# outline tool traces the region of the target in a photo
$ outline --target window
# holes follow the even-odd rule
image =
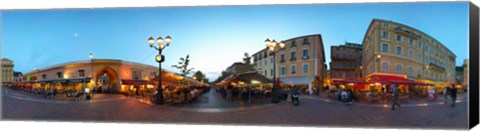
[[[280,69],[280,73],[281,75],[285,75],[286,73],[286,68],[285,67],[281,67]]]
[[[340,58],[338,53],[337,55],[336,53],[335,58],[339,59],[337,58]]]
[[[63,78],[62,73],[63,72],[57,72],[57,78]]]
[[[291,74],[295,74],[296,72],[296,66],[297,65],[293,64],[291,66]]]
[[[429,74],[427,70],[425,70],[425,74],[424,77],[427,78],[428,78],[428,74]]]
[[[396,40],[401,42],[402,40],[402,36],[400,35],[396,35]]]
[[[422,43],[420,41],[418,44],[418,47],[421,51],[422,47]]]
[[[296,44],[294,39],[291,43],[291,46],[289,47],[296,47]]]
[[[387,23],[383,23],[384,28],[388,28],[388,24]]]
[[[308,64],[303,64],[303,72],[304,74],[308,73]]]
[[[382,45],[382,52],[388,52],[389,45],[384,43]]]
[[[388,72],[388,63],[387,62],[383,62],[382,67],[383,65],[383,72],[386,73]]]
[[[421,75],[421,70],[422,69],[418,68],[417,73],[418,77],[419,76]]]
[[[349,59],[353,59],[353,55],[349,55]]]
[[[291,53],[291,57],[290,61],[292,61],[296,60],[296,52],[294,51],[292,52]]]
[[[270,62],[271,63],[273,63],[273,57],[271,57]]]
[[[265,59],[264,62],[265,65],[267,65],[267,59]]]
[[[273,72],[274,74],[273,69],[271,69],[270,74],[270,76],[273,76]]]
[[[397,74],[401,74],[402,72],[402,65],[401,64],[397,64],[396,68],[396,72]]]
[[[309,44],[309,40],[306,38],[304,39],[303,40],[303,45]]]
[[[412,58],[414,57],[414,54],[413,49],[409,49],[409,57]]]
[[[78,70],[78,76],[81,77],[85,77],[85,71],[83,70]]]
[[[132,71],[132,76],[133,80],[140,80],[141,78],[141,71],[133,70]]]
[[[346,59],[346,55],[344,53],[342,56],[342,59]]]
[[[409,38],[408,44],[411,46],[413,45],[413,39]]]
[[[263,58],[266,58],[267,56],[267,51],[264,51]]]
[[[382,38],[388,39],[389,37],[387,36],[389,36],[388,32],[384,31],[382,31]]]
[[[430,72],[430,78],[433,79],[434,77],[433,72]]]
[[[46,80],[46,74],[43,74],[42,76],[43,80]]]
[[[304,49],[303,51],[303,55],[302,59],[308,59],[309,58],[308,53],[308,49]]]
[[[267,76],[267,70],[265,70],[264,73],[265,75],[263,76]]]
[[[422,61],[422,55],[420,53],[418,54],[417,55],[418,58],[416,58],[420,61]]]
[[[402,55],[402,48],[403,47],[397,46],[396,51],[397,56],[398,55]]]
[[[408,76],[413,76],[413,67],[410,66],[408,69]]]
[[[281,54],[281,58],[280,63],[286,62],[285,61],[285,55],[283,54]]]

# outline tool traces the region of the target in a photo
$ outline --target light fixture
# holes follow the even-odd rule
[[[150,47],[152,47],[154,42],[154,38],[152,37],[151,37],[148,39],[148,43]]]

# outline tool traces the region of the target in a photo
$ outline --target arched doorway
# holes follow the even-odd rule
[[[95,82],[97,83],[96,87],[95,92],[100,93],[118,93],[120,92],[119,77],[116,71],[108,67],[105,67],[104,69],[98,70],[95,76]]]

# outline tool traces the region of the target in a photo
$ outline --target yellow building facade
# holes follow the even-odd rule
[[[92,59],[94,60],[75,61],[51,66],[34,70],[23,75],[22,82],[30,84],[34,88],[44,88],[46,89],[55,88],[59,90],[68,89],[80,90],[83,88],[89,88],[98,92],[109,93],[125,93],[133,89],[144,90],[149,90],[153,91],[156,87],[158,75],[158,67],[144,64],[126,61],[110,59]],[[167,85],[169,84],[164,82],[173,78],[181,77],[170,71],[163,70],[162,79],[163,86]]]
[[[390,21],[377,19],[373,19],[366,33],[362,44],[363,48],[363,58],[362,63],[364,78],[368,78],[374,74],[383,74],[402,75],[411,80],[435,84],[437,86],[446,86],[446,83],[455,83],[455,65],[456,55],[440,42],[427,34],[421,31],[406,25]]]
[[[324,81],[326,78],[326,74],[325,55],[323,43],[322,38],[320,34],[316,34],[312,35],[302,36],[282,41],[285,45],[284,49],[282,49],[275,53],[275,61],[273,61],[273,56],[270,51],[266,49],[266,48],[254,54],[253,55],[255,67],[259,74],[261,74],[270,79],[274,78],[273,77],[273,62],[275,62],[276,68],[276,75],[284,84],[303,85],[310,88],[315,87],[323,87]]]
[[[14,70],[13,72],[14,65],[13,61],[6,58],[2,58],[1,61],[1,65],[2,63],[1,68],[2,72],[1,73],[1,77],[2,85],[6,85],[11,84],[14,78]]]

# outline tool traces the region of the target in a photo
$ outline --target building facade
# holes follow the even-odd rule
[[[331,80],[352,79],[362,79],[362,72],[360,66],[361,68],[362,62],[362,45],[360,44],[352,43],[348,43],[348,42],[344,44],[346,45],[332,46],[330,51],[331,55],[330,70],[330,76]]]
[[[270,79],[273,79],[273,56],[266,48],[264,49],[259,51],[252,55],[253,60],[254,68],[258,73]],[[277,69],[278,71],[278,68]],[[278,74],[277,75],[278,77]]]
[[[362,66],[364,76],[367,80],[376,74],[389,75],[400,75],[410,80],[420,81],[429,81],[429,83],[434,83],[438,82],[443,83],[454,83],[455,79],[455,63],[456,55],[440,42],[423,32],[414,28],[395,22],[377,19],[373,19],[369,26],[364,38],[362,45],[363,47],[363,55]]]
[[[464,59],[463,70],[463,81],[462,85],[466,88],[470,87],[469,86],[469,76],[468,78],[469,74],[469,69],[468,71],[469,65],[469,61],[467,58],[465,61]]]
[[[240,62],[236,62],[234,63],[225,70],[228,72],[230,72],[234,74],[241,73],[249,71],[250,71],[254,70],[250,67],[251,66]]]
[[[326,73],[325,56],[322,38],[320,34],[312,35],[302,36],[282,41],[285,45],[284,48],[275,53],[275,61],[273,59],[273,55],[266,48],[254,54],[253,55],[255,67],[259,74],[261,74],[268,78],[273,78],[273,62],[275,62],[276,67],[276,76],[285,84],[302,85],[310,89],[313,87],[324,87],[324,79],[326,79]]]
[[[92,59],[94,60],[77,61],[61,64],[34,70],[23,75],[22,82],[30,84],[34,88],[44,88],[46,89],[55,88],[59,90],[68,89],[80,90],[84,88],[89,88],[98,92],[111,93],[122,93],[127,92],[133,89],[138,90],[152,90],[156,88],[157,80],[159,72],[158,67],[139,63],[110,59]],[[163,70],[162,73],[162,78],[163,88],[166,85],[175,85],[172,81],[178,80],[178,75],[169,71]]]
[[[2,73],[1,74],[2,86],[8,85],[12,83],[14,79],[14,70],[13,72],[14,65],[13,61],[6,58],[2,58],[1,61],[2,65],[1,66]]]

